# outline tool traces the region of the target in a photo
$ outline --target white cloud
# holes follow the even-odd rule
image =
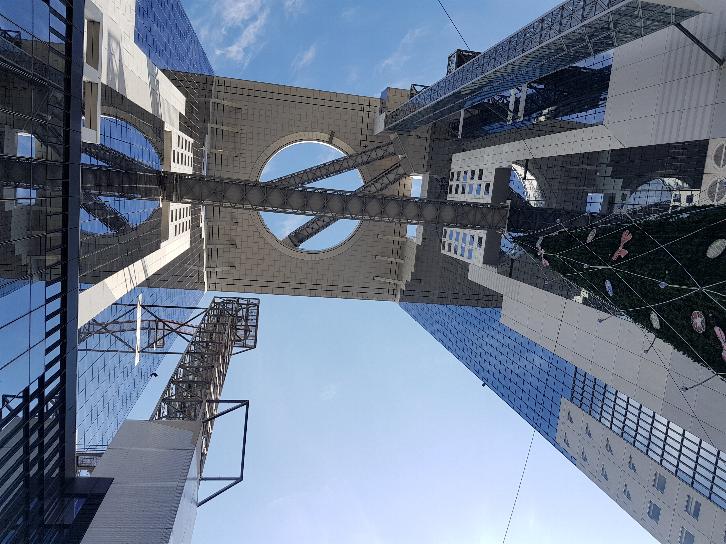
[[[268,17],[269,11],[265,10],[257,15],[244,29],[237,39],[231,44],[216,50],[216,53],[224,56],[232,60],[240,62],[244,65],[248,63],[251,57],[251,50],[258,40],[261,34]]]
[[[317,50],[317,46],[313,43],[309,48],[302,52],[298,53],[292,63],[291,67],[293,71],[298,71],[312,63],[316,56]]]
[[[395,51],[381,62],[380,69],[385,70],[397,71],[401,69],[406,62],[410,59],[414,51],[414,46],[416,41],[425,34],[424,28],[417,28],[408,31],[401,40]]]
[[[293,16],[298,14],[302,12],[304,8],[304,0],[285,0],[283,5],[285,13],[289,16]]]
[[[244,66],[249,62],[264,35],[264,28],[267,22],[270,11],[264,4],[263,0],[217,0],[204,11],[195,14],[195,27],[198,35],[203,42],[207,51],[214,51],[215,55],[239,62]]]

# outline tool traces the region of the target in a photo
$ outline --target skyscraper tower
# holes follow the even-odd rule
[[[216,76],[179,1],[39,1],[3,5],[0,38],[3,205],[1,209],[0,357],[0,542],[102,542],[120,534],[113,505],[128,504],[128,486],[144,483],[122,460],[139,456],[138,437],[157,443],[162,458],[174,444],[181,453],[162,484],[174,490],[158,525],[133,534],[133,522],[124,526],[123,541],[188,541],[199,482],[229,356],[242,339],[235,324],[249,304],[233,296],[218,298],[198,315],[203,290],[367,299],[397,302],[432,335],[660,541],[683,544],[723,542],[726,532],[726,424],[724,420],[724,208],[726,201],[725,8],[720,0],[568,0],[486,51],[454,51],[441,81],[366,97]],[[326,143],[346,156],[263,183],[259,180],[267,162],[286,146],[307,141]],[[123,421],[167,352],[184,352],[150,423]],[[350,237],[327,251],[309,252],[300,247],[339,219],[362,221]],[[302,214],[311,219],[279,240],[260,219],[260,210]],[[359,170],[364,184],[354,191],[312,189],[310,184],[350,170]],[[412,176],[421,176],[421,194],[412,194]],[[218,373],[198,380],[202,368]]]

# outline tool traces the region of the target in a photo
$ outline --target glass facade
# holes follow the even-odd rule
[[[74,430],[75,353],[78,247],[77,235],[80,137],[80,100],[80,78],[71,78],[71,67],[80,62],[82,49],[82,10],[79,17],[75,2],[61,0],[20,2],[0,0],[0,176],[3,200],[0,214],[0,542],[61,542],[65,529],[61,522],[70,522],[76,511],[73,504],[63,500],[67,461],[74,453],[68,446]]]
[[[129,353],[125,342],[135,345],[134,331],[115,335],[92,335],[79,345],[78,384],[77,449],[82,450],[104,448],[111,440],[163,359],[161,355],[142,354],[137,362],[134,353]],[[84,193],[84,205],[81,214],[81,284],[87,288],[158,250],[162,241],[162,209],[158,199],[151,200],[98,196]],[[212,69],[179,0],[138,0],[136,4],[136,43],[158,68],[212,74]],[[201,300],[202,292],[196,289],[203,285],[202,259],[201,208],[195,205],[190,212],[191,247],[149,281],[129,292],[94,319],[101,323],[129,320],[129,306],[141,301],[146,305],[180,306],[193,307]],[[106,103],[122,114],[124,119],[101,115],[99,144],[145,166],[160,171],[163,158],[162,121],[105,86],[101,94],[102,112]],[[165,309],[163,318],[183,322],[192,312],[188,309]],[[187,108],[182,124],[194,125],[199,122],[194,108]],[[83,162],[104,166],[99,159],[84,153]]]
[[[571,397],[575,366],[500,323],[501,310],[497,308],[483,308],[443,305],[402,303],[401,307],[441,344],[508,404],[553,445],[559,449],[556,438],[561,399]]]
[[[135,42],[158,68],[212,75],[214,71],[179,0],[136,0],[136,23]]]
[[[454,306],[402,303],[401,307],[453,355],[468,368],[573,463],[578,462],[559,446],[556,441],[561,400],[565,398],[712,502],[726,510],[726,454],[715,447],[579,368],[538,345],[500,322],[501,310],[496,308],[477,308]]]

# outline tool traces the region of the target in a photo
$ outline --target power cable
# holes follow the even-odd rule
[[[507,538],[511,523],[518,499],[520,492],[523,480],[525,474],[533,444],[534,439],[535,437],[536,431],[533,429],[527,454],[526,456],[519,483],[508,521],[504,536],[501,544],[505,544]]]
[[[466,46],[468,50],[471,50],[471,48],[456,25],[446,9],[441,1],[442,0],[437,0],[437,1],[448,18],[454,27],[456,31]]]

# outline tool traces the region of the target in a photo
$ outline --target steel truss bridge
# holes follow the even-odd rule
[[[119,313],[116,319],[109,321],[92,320],[79,330],[79,344],[96,335],[109,335],[118,341],[113,350],[91,349],[87,351],[107,351],[142,354],[181,354],[180,360],[159,399],[150,420],[199,421],[202,425],[200,467],[200,481],[224,482],[225,486],[197,503],[202,505],[243,480],[249,401],[243,400],[221,399],[222,391],[232,356],[256,348],[259,319],[259,298],[215,297],[207,308],[135,304],[116,304],[128,309]],[[244,407],[240,472],[232,476],[204,476],[203,470],[209,448],[215,419]],[[104,449],[76,451],[77,469],[93,470]],[[188,310],[188,318],[182,321],[165,317],[172,310]],[[171,351],[171,346],[177,338],[189,343],[183,352]],[[229,406],[221,412],[219,406]],[[128,340],[135,335],[136,342]]]

